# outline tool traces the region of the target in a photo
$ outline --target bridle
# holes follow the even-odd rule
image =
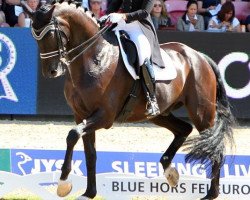
[[[59,20],[55,17],[53,17],[49,24],[48,24],[40,29],[35,29],[32,25],[31,27],[31,31],[33,36],[37,41],[42,40],[45,35],[49,32],[51,31],[55,31],[56,38],[58,47],[58,50],[44,53],[40,53],[40,58],[43,59],[47,59],[58,56],[61,63],[65,64],[68,68],[69,67],[71,63],[75,61],[79,56],[83,54],[93,45],[94,45],[98,38],[106,32],[110,27],[110,25],[106,25],[93,36],[87,40],[75,47],[67,51],[66,44],[68,44],[64,42],[63,41],[63,36],[67,39],[67,43],[69,40],[69,39],[67,35],[64,31],[60,26],[59,24]],[[79,53],[75,55],[70,59],[70,55],[79,50],[81,51]]]

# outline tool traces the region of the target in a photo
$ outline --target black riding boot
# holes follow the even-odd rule
[[[159,114],[160,112],[155,94],[155,77],[154,72],[152,67],[153,67],[149,59],[146,59],[142,67],[141,68],[141,72],[143,81],[142,83],[143,89],[145,93],[147,99],[146,110],[145,114],[150,118],[151,117],[153,117]]]

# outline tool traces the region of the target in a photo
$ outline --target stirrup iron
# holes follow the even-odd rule
[[[148,118],[150,118],[158,115],[159,113],[160,115],[160,111],[158,106],[157,101],[155,96],[151,97],[150,96],[148,92],[147,93],[147,97],[146,110],[145,114],[146,114]]]

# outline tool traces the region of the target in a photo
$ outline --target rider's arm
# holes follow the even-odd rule
[[[112,0],[107,9],[106,12],[107,15],[111,13],[117,12],[120,8],[123,2],[123,0]]]
[[[144,0],[142,4],[142,5],[141,9],[138,10],[130,13],[126,13],[126,22],[128,22],[128,23],[132,21],[139,20],[147,18],[150,14],[151,10],[152,11],[154,4],[154,0]]]

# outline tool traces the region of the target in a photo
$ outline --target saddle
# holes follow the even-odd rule
[[[135,43],[131,40],[126,32],[122,30],[116,30],[115,33],[116,37],[117,37],[123,61],[127,69],[130,74],[134,79],[135,80],[140,79],[139,75],[138,77],[139,72],[138,61],[138,56],[137,49]],[[176,63],[174,63],[170,56],[167,52],[162,49],[160,49],[161,51],[161,55],[166,67],[163,69],[153,64],[153,68],[155,76],[155,80],[171,80],[175,78],[176,78],[177,74],[176,67],[177,69]]]
[[[128,63],[132,66],[134,67],[138,65],[138,56],[136,46],[132,40],[131,41],[129,36],[125,31],[121,30],[119,31],[120,33],[120,39],[122,47],[124,51],[127,56]],[[136,71],[136,68],[135,69]]]

